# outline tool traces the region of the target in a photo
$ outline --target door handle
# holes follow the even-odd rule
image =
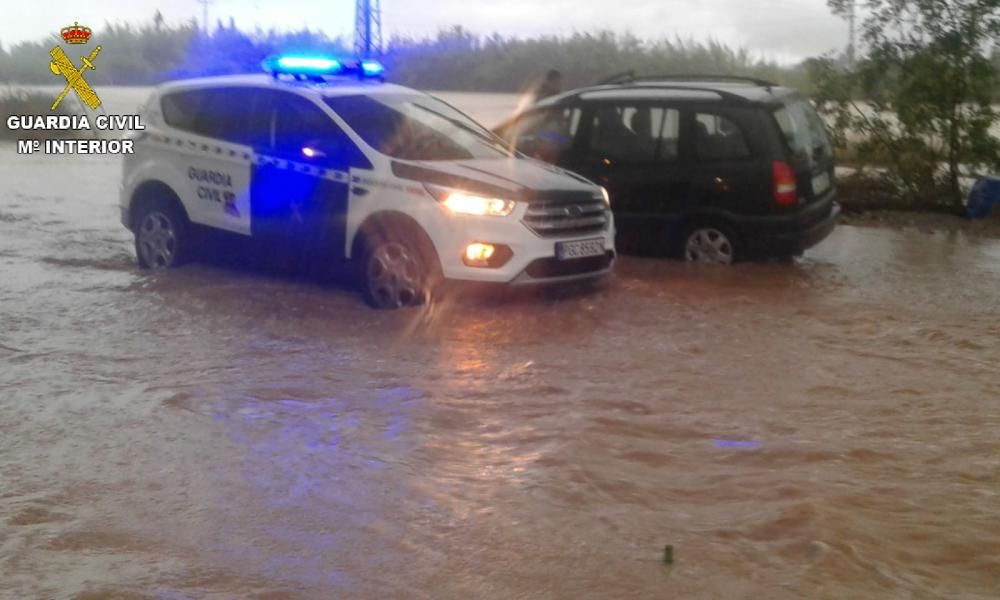
[[[357,196],[362,196],[367,195],[369,191],[367,188],[363,188],[358,186],[356,186],[352,189],[352,193]]]

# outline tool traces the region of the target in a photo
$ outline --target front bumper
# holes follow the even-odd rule
[[[543,284],[554,284],[567,283],[599,277],[610,274],[613,269],[616,256],[614,250],[606,250],[605,255],[569,260],[560,260],[554,257],[537,259],[527,266],[510,284],[516,286],[523,286]]]
[[[450,225],[435,237],[435,246],[445,279],[464,282],[503,283],[521,286],[568,282],[599,277],[607,274],[612,270],[616,256],[614,242],[615,228],[609,214],[609,225],[601,231],[564,237],[542,237],[529,230],[516,214],[509,217],[499,218],[449,215]],[[513,254],[500,268],[468,267],[462,259],[466,247],[473,242],[507,245]],[[560,242],[600,239],[605,251],[603,255],[579,259],[559,260],[556,256],[556,244]]]

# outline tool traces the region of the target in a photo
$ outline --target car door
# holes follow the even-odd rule
[[[190,219],[194,222],[218,229],[244,234],[250,234],[250,147],[245,137],[247,126],[255,120],[250,102],[254,95],[251,87],[220,87],[181,91],[165,95],[162,102],[165,118],[172,127],[185,130],[188,134],[170,139],[176,152],[177,164],[185,179],[186,189],[180,190]]]
[[[692,197],[695,209],[706,212],[722,211],[743,214],[766,213],[771,205],[771,169],[764,152],[754,148],[754,133],[747,124],[753,122],[751,110],[717,106],[692,107],[691,118],[693,122],[691,147],[695,161]]]
[[[348,205],[349,169],[364,157],[354,144],[319,106],[307,98],[289,92],[273,91],[266,95],[270,107],[271,139],[268,148],[257,159],[252,170],[251,195],[252,230],[254,236],[290,245],[312,256],[343,256]]]
[[[669,225],[676,218],[687,202],[691,181],[691,170],[681,145],[682,111],[675,106],[650,100],[606,100],[589,104],[583,115],[581,150],[575,155],[575,163],[568,163],[567,167],[577,171],[609,189],[618,232],[618,244],[625,252],[660,248]]]

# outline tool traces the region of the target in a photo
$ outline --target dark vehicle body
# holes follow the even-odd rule
[[[617,226],[619,250],[641,253],[676,254],[693,261],[713,257],[697,251],[699,234],[710,245],[728,244],[715,262],[731,262],[749,257],[793,256],[822,241],[832,230],[839,212],[833,181],[834,162],[828,134],[812,107],[796,90],[754,80],[718,78],[685,80],[628,78],[621,81],[574,90],[541,102],[499,126],[496,132],[523,153],[584,175],[609,189]]]

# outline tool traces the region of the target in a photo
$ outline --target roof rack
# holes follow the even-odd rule
[[[711,74],[675,74],[636,76],[634,71],[630,70],[612,76],[605,80],[601,81],[598,85],[662,81],[728,81],[749,83],[757,86],[766,88],[777,87],[775,83],[762,79],[744,76]]]
[[[749,102],[749,100],[743,96],[729,91],[707,87],[684,85],[657,84],[653,81],[651,85],[645,85],[640,88],[631,88],[629,89],[658,90],[691,91],[716,94],[722,99],[729,100],[735,102]],[[601,85],[584,88],[576,91],[572,96],[578,96],[585,93],[604,91],[602,87],[609,84],[601,84]]]
[[[635,78],[635,70],[630,70],[618,73],[598,82],[596,85],[607,85],[629,81],[633,81]]]
[[[778,84],[763,79],[745,76],[733,75],[693,74],[689,75],[660,75],[646,76],[635,79],[634,81],[650,81],[654,80],[673,81],[728,81],[749,83],[761,87],[777,87]]]

